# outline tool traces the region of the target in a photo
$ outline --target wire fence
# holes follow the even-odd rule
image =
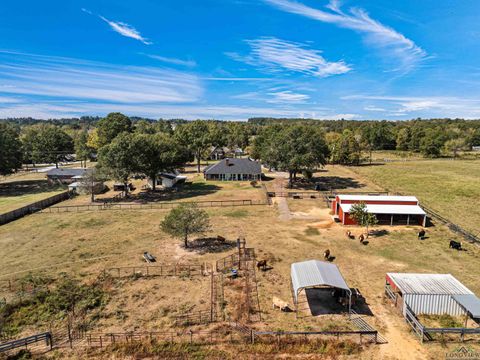
[[[264,205],[268,204],[263,200],[241,199],[243,200],[218,200],[189,202],[166,202],[144,203],[111,203],[95,204],[75,205],[50,207],[42,210],[42,213],[54,213],[77,212],[93,211],[116,210],[162,210],[171,209],[182,204],[196,204],[199,208],[220,207],[251,206]]]

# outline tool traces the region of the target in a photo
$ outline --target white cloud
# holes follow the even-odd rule
[[[365,109],[363,110],[377,112],[382,112],[387,111],[383,108],[374,106],[367,106],[363,108]]]
[[[110,20],[105,17],[101,15],[96,15],[97,16],[102,20],[108,24],[113,30],[123,36],[131,38],[139,41],[147,45],[153,44],[152,42],[141,35],[139,31],[132,26],[126,23],[122,22],[118,22]],[[86,13],[91,15],[95,15],[92,12],[84,8],[80,9]]]
[[[295,93],[291,91],[279,91],[281,92],[276,92],[268,93],[269,96],[270,94],[273,98],[269,100],[268,101],[268,102],[275,103],[303,103],[311,98],[309,96],[305,94]]]
[[[340,27],[353,30],[363,34],[366,42],[371,45],[382,49],[388,52],[391,57],[400,61],[400,69],[405,70],[410,70],[420,61],[426,57],[426,52],[411,40],[395,30],[371,18],[365,10],[357,8],[351,8],[348,14],[340,9],[340,1],[336,0],[330,1],[327,7],[330,11],[325,11],[310,7],[296,1],[286,0],[263,0],[283,11],[300,15],[323,22],[333,24]]]
[[[309,95],[300,93],[296,93],[290,90],[277,91],[277,88],[271,88],[270,92],[258,91],[249,92],[235,95],[231,96],[232,99],[236,99],[247,100],[257,102],[264,102],[274,104],[283,104],[287,105],[296,104],[304,104],[310,99]],[[322,110],[326,110],[323,107]]]
[[[185,60],[174,58],[166,57],[157,55],[149,54],[143,54],[150,58],[163,62],[171,64],[184,66],[189,67],[194,67],[197,65],[195,61],[191,60]]]
[[[415,114],[428,114],[427,117],[452,117],[475,118],[480,117],[480,99],[476,99],[450,96],[413,96],[357,95],[351,95],[340,98],[343,100],[363,100],[376,101],[383,106],[377,109],[382,109],[388,116],[415,116]],[[372,111],[372,108],[377,108],[378,105],[370,106],[364,109]]]
[[[254,66],[258,66],[271,72],[288,71],[298,72],[318,77],[325,77],[349,72],[352,69],[343,61],[333,62],[329,62],[320,55],[322,51],[307,48],[307,45],[283,40],[272,37],[266,37],[254,40],[245,40],[251,46],[251,53],[245,57],[235,53],[225,53],[235,60],[242,61]]]
[[[147,67],[121,66],[75,59],[6,52],[0,51],[0,81],[4,86],[0,87],[0,94],[18,94],[77,100],[104,101],[114,103],[187,103],[199,100],[203,93],[203,89],[198,78],[193,75],[170,69],[158,69]]]

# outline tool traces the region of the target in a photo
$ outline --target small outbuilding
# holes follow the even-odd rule
[[[408,273],[386,273],[385,292],[402,312],[405,317],[409,308],[414,314],[437,315],[442,315],[446,314],[454,316],[465,315],[468,311],[480,317],[480,302],[473,292],[450,274],[430,274]]]
[[[351,309],[351,300],[352,294],[351,290],[345,281],[337,265],[328,262],[316,260],[308,260],[291,264],[291,280],[295,306],[298,311],[298,297],[302,290],[314,288],[332,288],[341,290],[346,296],[347,301],[349,314]]]
[[[163,187],[165,189],[169,189],[174,187],[180,184],[184,184],[187,179],[186,176],[179,175],[178,173],[167,173],[163,172],[159,174],[158,174],[156,180],[155,178],[156,184],[154,185]],[[148,181],[148,187],[153,188],[152,180],[150,178]]]
[[[344,194],[340,195],[336,195],[332,205],[332,211],[337,219],[344,225],[355,225],[356,223],[350,216],[350,211],[353,204],[364,203],[368,212],[375,215],[379,224],[390,225],[417,225],[426,226],[427,216],[424,210],[420,207],[418,199],[414,196],[394,196],[372,195],[353,195]]]
[[[54,184],[52,183],[70,184],[77,181],[83,177],[88,170],[81,168],[56,168],[48,171],[46,174],[48,182]]]
[[[246,181],[261,180],[262,171],[261,170],[261,165],[259,162],[246,158],[227,158],[207,167],[204,171],[204,178],[207,180],[234,181]]]

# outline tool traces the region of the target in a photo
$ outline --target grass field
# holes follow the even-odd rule
[[[480,217],[480,209],[478,205],[480,197],[480,161],[458,160],[432,160],[430,161],[406,162],[398,162],[382,165],[354,167],[350,169],[388,191],[417,196],[422,203],[433,209],[453,222],[461,225],[475,234],[479,231],[478,224]]]
[[[332,222],[322,199],[294,200],[289,198],[288,202],[292,216],[290,220],[280,220],[276,206],[231,207],[206,209],[211,216],[212,230],[206,236],[222,235],[232,242],[241,234],[247,239],[247,247],[255,247],[258,259],[267,259],[273,269],[257,274],[263,321],[253,326],[276,330],[323,330],[349,327],[342,315],[310,316],[307,308],[303,310],[300,319],[296,319],[294,313],[285,313],[272,309],[272,297],[276,296],[291,303],[290,276],[290,263],[310,259],[322,259],[324,250],[329,248],[349,286],[358,288],[366,299],[366,313],[371,313],[369,320],[388,340],[388,344],[366,349],[361,357],[365,359],[437,359],[449,349],[454,349],[457,345],[421,344],[411,333],[400,315],[382,298],[386,272],[427,272],[450,273],[479,295],[478,270],[480,266],[480,247],[466,243],[464,251],[448,250],[448,239],[459,239],[442,225],[429,228],[427,240],[419,241],[416,235],[419,227],[377,227],[378,235],[370,236],[368,246],[345,238],[345,228]],[[38,213],[0,227],[0,280],[21,276],[30,270],[55,274],[64,271],[86,278],[106,267],[143,265],[141,254],[146,250],[157,256],[159,263],[188,262],[211,262],[232,253],[235,249],[227,247],[212,251],[200,251],[196,248],[184,249],[178,239],[173,239],[160,231],[159,224],[167,212],[162,210],[140,210],[136,211],[108,211],[58,214]],[[208,291],[202,283],[188,284],[189,280],[178,278],[171,281],[167,279],[127,282],[120,288],[105,310],[110,316],[97,322],[104,329],[120,329],[124,330],[153,329],[170,325],[169,314],[177,313],[180,308],[202,309],[205,305],[200,302]],[[366,172],[359,176],[348,167],[328,167],[317,175],[339,189],[360,189],[377,190],[379,186],[364,180],[372,175]],[[210,199],[248,198],[255,193],[262,194],[260,190],[253,188],[247,183],[219,183],[221,189],[198,197],[205,200]],[[359,171],[374,171],[388,166],[362,167]],[[351,231],[357,235],[363,230],[352,226]],[[227,312],[236,300],[228,299]],[[393,180],[386,176],[385,182]]]
[[[5,177],[5,180],[0,182],[0,213],[4,213],[49,197],[66,190],[66,186],[53,186],[48,184],[44,173],[31,173],[27,174],[23,174],[12,177]]]

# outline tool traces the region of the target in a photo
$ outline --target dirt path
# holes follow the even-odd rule
[[[384,330],[381,330],[381,334],[387,339],[388,343],[386,344],[379,345],[379,358],[386,360],[403,359],[414,360],[429,359],[426,350],[422,346],[419,340],[415,339],[411,334],[407,334],[405,330],[406,325],[402,318],[400,317],[391,316],[384,307],[386,305],[372,305],[372,309],[376,317],[380,319],[383,324]]]
[[[277,205],[279,212],[279,219],[285,221],[290,220],[292,216],[290,211],[286,197],[278,197],[278,196],[273,199]],[[275,174],[274,187],[274,191],[278,193],[281,192],[285,192],[286,177],[286,173],[277,172]]]

